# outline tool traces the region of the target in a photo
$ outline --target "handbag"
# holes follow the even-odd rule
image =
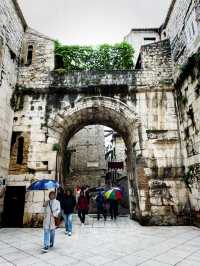
[[[54,216],[55,226],[58,227],[60,225],[61,221],[61,217],[59,216],[57,217],[53,215],[52,207],[50,203],[50,202],[49,200],[49,205],[53,218]]]

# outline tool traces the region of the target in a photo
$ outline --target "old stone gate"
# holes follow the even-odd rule
[[[167,40],[144,46],[142,52],[142,60],[143,68],[130,71],[92,72],[93,71],[60,73],[54,70],[54,41],[32,30],[28,30],[25,35],[23,52],[21,56],[21,64],[16,88],[13,94],[11,103],[14,110],[14,121],[9,176],[7,181],[9,186],[27,186],[36,179],[45,178],[55,178],[57,166],[62,180],[64,175],[62,169],[65,162],[66,147],[71,137],[85,126],[96,124],[106,125],[116,130],[123,138],[127,149],[130,210],[130,216],[138,220],[143,224],[181,224],[185,222],[185,207],[187,203],[187,194],[184,184],[179,180],[182,173],[182,159],[179,138],[172,77],[172,66],[169,43]],[[43,192],[26,192],[26,198],[24,216],[24,224],[29,224],[33,216],[40,217],[44,196]],[[60,144],[61,148],[59,155],[59,165],[56,165],[56,152],[51,147],[56,144]],[[27,53],[31,46],[32,52],[31,62],[27,62]]]
[[[0,224],[2,213],[9,212],[8,220],[12,221],[14,216],[12,211],[16,210],[16,218],[21,221],[20,226],[24,223],[30,225],[31,221],[41,217],[43,200],[49,196],[44,192],[32,192],[26,193],[26,189],[34,180],[44,178],[59,178],[62,182],[65,178],[63,168],[66,162],[66,147],[70,137],[84,126],[98,123],[113,127],[123,138],[126,144],[128,159],[128,164],[130,215],[144,224],[179,224],[198,223],[200,211],[199,181],[200,177],[200,124],[199,120],[200,106],[199,56],[200,48],[200,0],[172,0],[167,16],[161,27],[145,29],[132,29],[130,34],[124,38],[135,47],[139,44],[140,50],[136,51],[139,56],[136,60],[136,69],[130,71],[72,72],[55,71],[54,40],[47,37],[29,28],[18,5],[17,0],[0,0],[0,87],[1,91],[0,102]],[[59,143],[62,149],[58,154],[53,147]],[[14,207],[17,199],[20,204],[20,209]],[[105,155],[102,151],[101,158]]]

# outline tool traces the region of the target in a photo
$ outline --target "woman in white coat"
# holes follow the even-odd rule
[[[49,199],[48,201],[44,203],[44,219],[43,223],[44,233],[44,246],[42,249],[43,252],[48,252],[49,247],[53,247],[54,246],[55,230],[56,226],[55,225],[55,218],[58,217],[61,210],[60,206],[60,202],[57,200],[56,199],[56,193],[53,191],[52,190],[49,194]]]

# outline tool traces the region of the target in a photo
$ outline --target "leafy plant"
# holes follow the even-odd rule
[[[58,143],[54,143],[52,149],[54,151],[55,151],[59,152],[60,150],[60,145]]]
[[[189,189],[190,193],[192,193],[192,185],[195,183],[199,183],[200,181],[200,175],[199,177],[200,169],[200,165],[198,164],[193,165],[189,166],[188,170],[185,173],[181,178],[181,179],[185,184],[188,189]]]
[[[105,71],[114,70],[128,70],[133,68],[133,60],[134,50],[131,45],[125,42],[113,45],[105,44],[96,47],[88,46],[83,46],[73,45],[71,46],[63,45],[57,41],[55,43],[55,58],[59,61],[56,65],[55,71],[59,74],[63,74],[65,70],[69,71],[74,70],[107,70]]]

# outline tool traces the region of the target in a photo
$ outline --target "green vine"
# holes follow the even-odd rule
[[[200,167],[199,169],[199,164],[197,164],[189,166],[187,173],[186,171],[185,173],[181,178],[182,182],[183,181],[190,192],[191,194],[192,192],[192,186],[194,183],[198,183],[200,182],[199,175],[200,171],[199,173]]]
[[[72,46],[63,45],[57,41],[55,43],[55,52],[56,64],[55,71],[60,75],[64,74],[64,71],[79,70],[107,70],[105,71],[114,70],[128,70],[133,68],[133,60],[134,50],[131,45],[125,42],[113,45],[105,44],[96,47],[88,46],[80,46],[76,45]]]
[[[61,144],[55,143],[54,143],[52,147],[52,150],[55,151],[59,152],[61,148],[60,145]]]

